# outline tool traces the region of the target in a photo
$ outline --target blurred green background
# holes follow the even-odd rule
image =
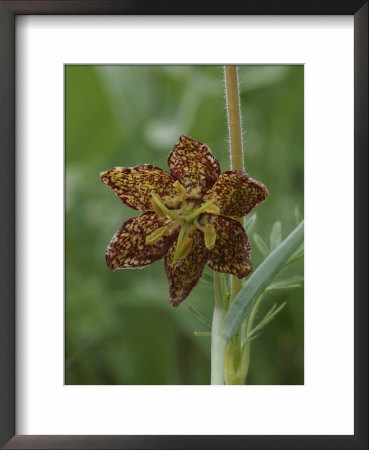
[[[65,384],[210,384],[210,337],[195,337],[193,331],[206,331],[205,327],[187,308],[191,304],[211,320],[213,305],[213,288],[204,280],[193,290],[188,299],[176,309],[168,304],[168,287],[162,260],[142,269],[111,272],[105,264],[104,254],[108,242],[123,222],[139,213],[123,205],[113,192],[100,182],[99,173],[115,166],[132,166],[148,162],[167,170],[166,159],[181,133],[206,143],[220,162],[222,171],[229,170],[229,157],[227,151],[227,130],[222,66],[66,66],[66,294],[65,317]],[[239,66],[243,123],[245,131],[245,154],[246,172],[269,187],[269,199],[254,210],[258,218],[251,234],[251,259],[255,268],[263,259],[253,239],[254,231],[268,242],[271,229],[276,220],[282,221],[284,239],[296,225],[294,214],[295,206],[303,213],[303,147],[304,75],[303,66]],[[260,310],[261,314],[274,304],[287,300],[287,306],[251,345],[251,363],[247,384],[303,384],[304,359],[303,348],[304,319],[303,288],[274,291],[266,296]],[[291,275],[303,273],[303,262],[290,266]]]

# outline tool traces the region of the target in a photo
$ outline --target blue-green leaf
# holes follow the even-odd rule
[[[201,321],[205,324],[211,327],[212,323],[210,320],[209,320],[204,316],[195,308],[191,305],[189,305],[188,308],[190,311],[192,313]]]
[[[297,226],[303,219],[302,215],[298,207],[299,206],[296,206],[294,212],[296,222]]]
[[[247,234],[250,234],[254,226],[256,221],[257,215],[255,212],[253,215],[250,215],[246,216],[244,226]]]
[[[295,275],[289,278],[276,281],[272,283],[266,288],[268,291],[271,290],[281,289],[302,287],[304,282],[304,277],[300,275]]]
[[[296,252],[290,257],[286,264],[287,265],[289,265],[300,260],[304,257],[304,247],[302,242],[302,246],[300,245]]]
[[[301,222],[293,231],[263,262],[251,275],[244,284],[243,287],[236,297],[225,316],[222,326],[222,330],[225,336],[229,339],[235,334],[242,323],[250,313],[257,300],[284,265],[297,249],[299,245],[303,242],[304,236],[304,222]]]
[[[211,333],[210,332],[194,331],[194,335],[196,336],[205,337],[210,337],[211,335]]]
[[[270,250],[268,246],[261,236],[255,233],[254,236],[254,241],[263,257],[266,258],[270,252]]]
[[[273,226],[270,235],[270,246],[271,250],[273,250],[281,243],[282,239],[282,224],[280,221],[276,221]]]
[[[286,303],[287,302],[283,302],[277,309],[277,307],[275,303],[273,306],[264,317],[247,336],[246,341],[247,344],[249,342],[260,335],[263,328],[276,317],[277,314],[285,307]]]

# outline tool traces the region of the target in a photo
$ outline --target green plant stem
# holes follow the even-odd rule
[[[222,323],[226,312],[222,292],[222,287],[219,273],[215,272],[214,278],[215,301],[212,325],[211,338],[211,385],[224,385],[224,369],[225,351],[227,343],[227,339],[222,332]]]
[[[224,70],[225,72],[225,85],[227,105],[228,126],[230,143],[231,163],[232,170],[237,170],[244,171],[243,150],[242,133],[240,109],[239,90],[238,81],[237,66],[225,66]]]
[[[228,121],[231,170],[244,171],[241,121],[237,66],[225,66],[224,68],[227,116]],[[215,272],[215,303],[212,327],[211,344],[211,384],[224,384],[226,378],[230,380],[229,373],[225,378],[225,362],[227,345],[231,345],[222,332],[222,325],[227,309],[226,303],[223,299],[223,288],[219,274]],[[229,303],[235,298],[242,287],[242,280],[232,275],[231,292]],[[232,347],[228,347],[228,353],[231,353],[230,359],[227,363],[227,370],[233,370],[233,356]],[[242,226],[244,226],[243,219],[239,219]]]
[[[242,130],[240,108],[238,76],[237,66],[230,66],[226,65],[224,68],[225,80],[225,89],[226,95],[227,111],[231,164],[231,170],[235,170],[244,171],[243,151]],[[230,302],[234,299],[242,287],[242,280],[235,276],[232,276],[231,293]],[[243,227],[244,223],[242,218],[238,219]]]
[[[250,363],[251,343],[252,342],[247,342],[244,347],[242,356],[243,360],[243,373],[244,377],[243,382],[244,384],[248,373]],[[246,330],[246,337],[251,332],[253,328],[253,324],[255,319],[257,310],[264,296],[262,293],[253,308],[249,317],[249,318]]]

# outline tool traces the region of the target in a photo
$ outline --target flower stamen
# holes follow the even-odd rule
[[[185,235],[186,227],[185,225],[182,225],[180,229],[180,231],[178,237],[174,254],[173,259],[173,264],[175,264],[179,258],[180,252],[182,247],[182,243]]]
[[[185,222],[189,222],[191,221],[207,210],[209,206],[213,204],[213,200],[210,200],[204,204],[192,213],[187,216],[185,220],[187,221]]]
[[[178,259],[184,259],[188,256],[192,249],[193,243],[193,239],[189,237],[184,239],[180,249]]]
[[[182,217],[176,214],[171,210],[166,207],[160,200],[156,195],[154,192],[151,193],[153,202],[155,203],[157,207],[163,214],[172,218],[176,220],[178,220],[182,221],[183,219]]]
[[[160,217],[166,217],[166,214],[158,207],[153,198],[151,198],[151,205],[154,212]]]
[[[220,211],[219,207],[213,204],[206,208],[204,212],[209,213],[209,214],[220,215]]]
[[[177,191],[179,195],[180,200],[183,201],[188,197],[188,195],[183,185],[182,185],[177,179],[173,185]]]
[[[146,237],[146,244],[151,244],[155,242],[160,238],[165,235],[167,235],[168,230],[168,226],[162,226],[147,236]]]
[[[205,245],[208,250],[212,250],[214,248],[216,240],[216,233],[215,228],[212,224],[208,223],[207,223],[204,229],[204,237]]]

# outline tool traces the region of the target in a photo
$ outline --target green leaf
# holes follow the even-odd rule
[[[253,215],[247,216],[246,215],[245,224],[244,226],[247,233],[250,233],[252,230],[254,226],[256,221],[257,215],[255,212]]]
[[[282,241],[282,223],[278,220],[279,221],[275,222],[270,233],[270,247],[273,251]]]
[[[201,285],[209,287],[213,287],[214,286],[214,282],[213,275],[205,272],[204,271],[201,277],[199,282]]]
[[[298,207],[296,205],[294,212],[295,216],[296,224],[297,226],[303,219],[303,217]]]
[[[214,283],[208,283],[210,282],[203,280],[201,277],[198,284],[207,288],[213,287]]]
[[[210,274],[206,272],[203,272],[202,277],[201,277],[204,281],[212,284],[213,285],[214,283],[213,274]]]
[[[255,334],[251,333],[246,337],[244,345],[248,345],[249,343],[257,338],[261,335],[261,333],[257,333]]]
[[[304,257],[304,249],[303,245],[301,246],[299,246],[299,248],[297,250],[291,257],[287,262],[286,265],[289,265],[295,262],[296,262]],[[301,247],[303,248],[300,248]]]
[[[202,322],[207,325],[211,327],[212,323],[211,321],[210,321],[205,317],[191,305],[189,305],[188,308],[190,311],[192,313]]]
[[[299,245],[303,242],[304,236],[304,222],[301,222],[293,231],[262,263],[250,276],[244,284],[243,287],[232,303],[229,310],[226,314],[222,326],[222,330],[225,336],[229,339],[235,334],[242,323],[249,315],[253,307],[260,296],[282,268],[287,261],[296,251]]]
[[[270,290],[274,290],[279,289],[294,288],[303,287],[304,279],[304,277],[300,275],[296,275],[286,279],[278,280],[271,284],[265,289]]]
[[[282,224],[280,221],[276,221],[273,226],[270,235],[270,246],[271,250],[273,250],[281,243],[282,239]]]
[[[304,251],[304,242],[302,242],[294,254],[293,257],[298,254]]]
[[[263,328],[274,319],[279,312],[285,307],[286,303],[287,302],[283,302],[276,310],[276,304],[273,305],[273,306],[259,323],[255,326],[251,332],[247,335],[246,342],[247,343],[259,336]]]
[[[270,252],[270,250],[268,246],[261,236],[255,233],[254,235],[254,239],[255,243],[260,251],[264,258],[266,258]]]
[[[206,337],[210,337],[211,335],[211,333],[209,332],[194,331],[194,335],[197,336]]]

